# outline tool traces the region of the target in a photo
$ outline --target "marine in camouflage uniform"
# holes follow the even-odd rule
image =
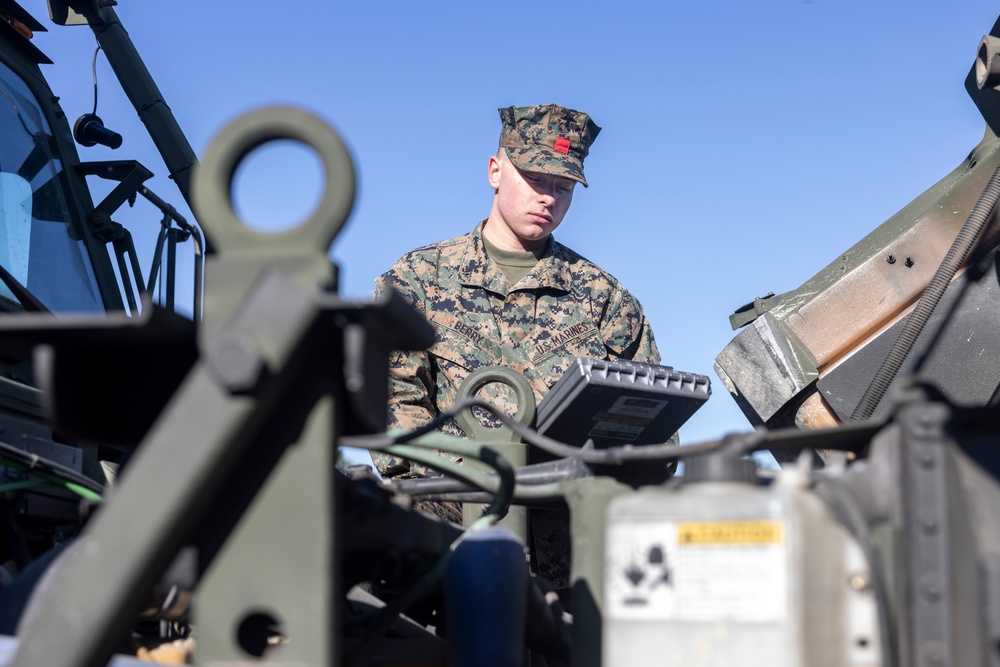
[[[578,356],[596,359],[630,359],[658,363],[659,357],[649,325],[637,300],[611,275],[550,237],[544,256],[516,285],[512,285],[484,248],[483,226],[481,222],[472,233],[409,252],[378,280],[379,291],[391,286],[417,308],[434,326],[437,342],[426,352],[395,352],[390,359],[390,427],[413,428],[428,423],[441,411],[455,403],[457,390],[469,373],[482,366],[503,365],[520,372],[530,384],[538,402]],[[423,468],[412,468],[404,460],[384,458],[382,475],[424,474]],[[490,399],[506,414],[514,414],[518,408],[509,392],[500,392]],[[442,429],[456,435],[465,435],[452,419]]]
[[[389,427],[413,428],[425,424],[454,403],[459,386],[471,372],[482,366],[505,365],[525,375],[538,402],[577,356],[599,359],[628,359],[659,363],[659,353],[638,301],[612,276],[554,239],[551,234],[566,212],[576,181],[587,186],[582,163],[600,129],[586,114],[555,105],[500,108],[502,126],[499,154],[490,158],[490,181],[496,192],[490,216],[470,233],[409,252],[376,281],[377,290],[395,289],[434,325],[438,339],[429,351],[394,353],[390,360]],[[495,256],[498,251],[534,252],[533,267],[513,285]],[[420,466],[385,455],[375,455],[376,463],[382,476],[423,475],[427,472]],[[487,387],[483,391],[503,411],[513,415],[517,407],[508,391]],[[465,435],[452,419],[442,430],[457,435]],[[503,200],[508,188],[514,191],[514,209]],[[568,195],[556,191],[568,187]],[[528,197],[516,198],[524,190]]]
[[[658,363],[660,359],[648,321],[644,317],[640,304],[613,276],[551,237],[570,204],[575,183],[587,186],[582,163],[600,129],[586,114],[554,105],[501,108],[500,151],[489,159],[488,176],[495,193],[490,215],[468,234],[408,252],[377,280],[377,291],[393,288],[429,319],[436,332],[436,343],[427,351],[393,353],[390,359],[389,427],[413,428],[427,423],[454,403],[460,385],[471,372],[483,366],[504,365],[525,375],[538,402],[577,357]],[[403,459],[372,453],[382,477],[423,476],[435,473]],[[509,390],[500,385],[488,385],[479,393],[509,415],[518,409]],[[442,426],[445,432],[464,435],[453,419]],[[523,271],[511,266],[527,263]],[[438,511],[439,516],[461,519]]]

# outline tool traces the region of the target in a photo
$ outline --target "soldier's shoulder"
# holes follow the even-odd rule
[[[458,236],[415,248],[406,253],[396,261],[385,275],[393,274],[402,275],[415,274],[422,275],[432,272],[439,266],[453,264],[459,260],[455,257],[461,257],[469,238],[468,233]]]
[[[411,266],[424,263],[437,264],[443,256],[449,256],[464,249],[471,235],[468,233],[416,248],[406,253],[395,263],[393,267],[404,266]]]
[[[553,240],[553,255],[567,266],[573,277],[574,284],[581,286],[585,285],[593,289],[601,291],[618,291],[627,292],[621,283],[610,273],[579,253],[565,245]]]

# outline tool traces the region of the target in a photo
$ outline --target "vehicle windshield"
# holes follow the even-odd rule
[[[7,66],[0,62],[0,264],[53,312],[84,312],[103,311],[104,307],[86,248],[72,220],[61,176],[63,165],[53,154],[54,141],[50,127],[28,86]],[[0,311],[19,311],[23,308],[9,288],[0,281]]]

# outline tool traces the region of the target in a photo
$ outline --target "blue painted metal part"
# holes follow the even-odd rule
[[[449,645],[449,666],[454,667],[515,667],[523,665],[525,652],[524,638],[528,576],[524,546],[520,540],[506,528],[492,527],[469,535],[458,545],[448,565],[445,582],[445,588]]]

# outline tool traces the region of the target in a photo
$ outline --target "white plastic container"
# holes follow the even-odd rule
[[[871,588],[871,572],[857,543],[832,515],[823,502],[800,483],[795,473],[767,488],[741,482],[696,482],[674,490],[647,488],[614,498],[608,506],[605,552],[602,664],[606,667],[682,665],[686,667],[783,666],[872,666],[880,664],[879,636],[875,598]]]

